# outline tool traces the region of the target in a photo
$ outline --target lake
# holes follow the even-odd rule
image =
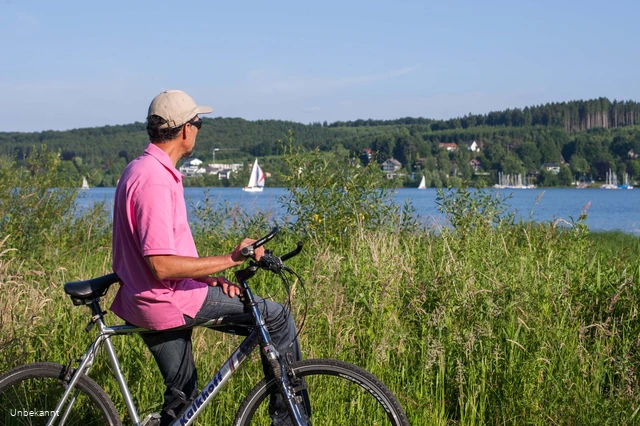
[[[500,196],[513,195],[506,203],[518,216],[540,222],[561,219],[571,222],[571,218],[577,219],[584,208],[589,205],[587,212],[587,224],[591,230],[598,231],[619,230],[626,233],[640,235],[640,189],[626,190],[547,188],[549,189],[500,190]],[[282,188],[267,188],[261,193],[247,193],[238,188],[190,188],[185,188],[185,196],[189,207],[203,200],[206,189],[213,199],[222,203],[236,204],[244,210],[250,213],[257,211],[271,211],[279,218],[283,212],[278,200],[289,192]],[[420,190],[413,188],[402,188],[397,190],[394,196],[396,203],[402,205],[406,201],[410,201],[417,214],[424,220],[430,222],[441,223],[445,221],[435,202],[437,195],[436,189]],[[115,188],[92,188],[80,191],[78,199],[78,208],[83,209],[95,202],[107,200],[107,206],[112,204]]]

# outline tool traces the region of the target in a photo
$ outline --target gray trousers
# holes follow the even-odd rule
[[[166,387],[160,425],[169,425],[174,421],[199,393],[197,387],[197,374],[193,357],[191,337],[192,329],[184,330],[165,330],[157,332],[140,334],[153,355],[163,376]],[[276,348],[281,355],[291,354],[294,360],[302,360],[299,344],[296,338],[296,327],[293,318],[286,309],[279,303],[257,297],[255,298]],[[188,324],[201,324],[209,320],[244,312],[244,307],[238,297],[231,298],[223,293],[221,287],[208,287],[208,294],[195,318],[184,317]],[[280,395],[272,395],[270,402],[270,409],[273,425],[289,425],[288,412],[282,403]],[[242,327],[222,329],[220,331],[241,335],[248,335],[249,329]],[[267,377],[272,376],[263,357],[263,368]]]

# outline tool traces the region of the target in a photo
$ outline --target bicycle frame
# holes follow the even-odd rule
[[[286,394],[285,399],[294,421],[301,425],[306,424],[294,401],[295,396],[289,392],[288,379],[283,361],[273,345],[264,321],[245,278],[241,281],[243,302],[252,315],[256,326],[213,376],[193,402],[173,424],[173,426],[187,426],[191,424],[218,393],[257,346],[261,345],[262,351],[273,367],[275,376],[278,380],[278,388]],[[113,336],[153,332],[147,329],[130,325],[107,326],[104,322],[104,314],[99,305],[99,299],[91,301],[92,322],[89,326],[97,323],[98,335],[85,352],[67,387],[46,426],[52,426],[57,413],[62,413],[59,424],[64,423],[75,400],[75,395],[70,401],[65,412],[61,411],[74,389],[77,382],[82,374],[87,375],[94,363],[96,354],[100,347],[104,345],[113,372],[129,414],[134,426],[140,426],[140,419],[119,363],[113,344],[109,338]],[[241,314],[214,319],[202,324],[185,326],[178,329],[201,327],[213,329],[234,323],[233,319],[247,314]]]

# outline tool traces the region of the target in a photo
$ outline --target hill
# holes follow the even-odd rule
[[[357,156],[367,147],[376,154],[374,160],[380,163],[395,157],[402,165],[406,184],[413,185],[416,174],[430,174],[432,187],[450,183],[452,169],[455,178],[470,180],[481,178],[484,184],[494,183],[497,172],[509,174],[531,174],[541,184],[548,186],[570,184],[571,180],[580,176],[602,180],[609,168],[621,175],[627,173],[632,180],[640,178],[640,164],[636,155],[640,152],[640,104],[633,101],[609,101],[606,97],[593,100],[555,103],[441,120],[408,117],[392,120],[360,120],[344,122],[304,124],[277,120],[250,121],[238,118],[204,118],[194,156],[207,161],[215,148],[217,161],[251,163],[254,157],[268,157],[277,185],[278,157],[281,153],[281,141],[286,139],[290,129],[294,132],[296,141],[304,148],[335,152],[341,155]],[[76,180],[88,175],[92,186],[113,186],[125,165],[142,152],[147,143],[144,123],[137,122],[132,124],[68,130],[27,133],[9,132],[0,133],[0,153],[22,162],[36,146],[44,145],[60,153],[65,171]],[[470,152],[462,148],[452,151],[441,150],[440,143],[458,143],[475,140],[481,148],[480,152]],[[540,166],[546,163],[567,164],[562,174],[545,173]],[[470,164],[471,159],[477,160],[475,167]]]

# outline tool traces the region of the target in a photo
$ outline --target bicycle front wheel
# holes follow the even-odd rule
[[[290,366],[293,376],[305,379],[311,405],[310,423],[314,426],[372,425],[383,426],[408,426],[408,421],[402,408],[396,398],[380,380],[370,373],[354,365],[340,361],[327,359],[312,359],[295,363]],[[271,425],[268,409],[270,393],[277,392],[275,380],[266,381],[262,380],[246,397],[237,413],[234,426],[252,426]]]
[[[36,363],[20,366],[0,376],[0,425],[46,425],[68,384],[67,367],[58,364],[48,363]],[[97,425],[122,426],[118,413],[109,397],[94,381],[85,376],[79,379],[66,404],[58,414],[53,424],[60,424],[65,414],[68,414],[64,425]]]

